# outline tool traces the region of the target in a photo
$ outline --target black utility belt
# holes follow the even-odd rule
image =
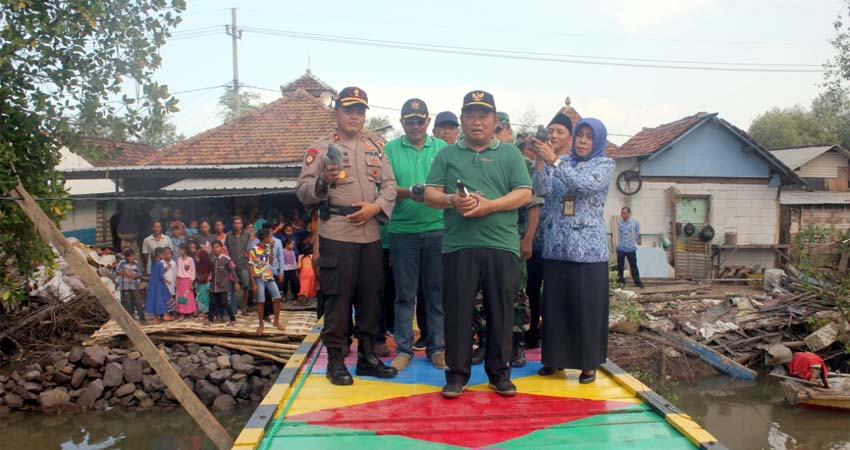
[[[332,205],[332,204],[327,206],[329,214],[335,215],[346,216],[358,212],[361,208],[352,206]]]

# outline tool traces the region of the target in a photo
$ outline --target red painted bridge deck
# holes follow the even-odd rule
[[[387,380],[357,376],[353,386],[333,386],[325,376],[326,357],[313,332],[302,346],[303,357],[294,357],[237,440],[234,449],[316,450],[441,449],[487,448],[492,449],[626,449],[669,450],[702,448],[717,449],[725,448],[687,416],[612,363],[606,364],[593,385],[578,384],[578,370],[545,377],[538,376],[539,351],[530,351],[527,367],[512,370],[512,379],[519,389],[516,397],[504,398],[489,390],[482,366],[475,366],[468,390],[457,400],[442,399],[440,392],[445,380],[443,371],[434,368],[424,356],[419,356],[396,378]],[[353,374],[355,360],[353,355],[347,361]]]

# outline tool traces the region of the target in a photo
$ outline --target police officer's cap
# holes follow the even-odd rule
[[[335,105],[345,107],[356,105],[362,105],[367,108],[369,108],[368,103],[368,98],[366,92],[357,87],[345,87],[339,94]]]
[[[480,109],[492,112],[496,112],[495,102],[492,94],[481,90],[476,90],[470,92],[464,96],[462,110],[463,111],[474,109]]]

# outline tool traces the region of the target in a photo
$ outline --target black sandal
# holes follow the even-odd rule
[[[596,376],[596,371],[594,370],[591,374],[587,375],[583,373],[579,375],[579,383],[582,384],[589,384],[595,382]]]
[[[541,376],[550,376],[563,369],[556,369],[552,367],[546,366],[542,366],[538,371],[538,375]]]

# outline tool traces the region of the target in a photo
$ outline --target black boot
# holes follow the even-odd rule
[[[476,365],[481,364],[484,360],[486,356],[486,336],[480,335],[478,341],[478,347],[473,351],[472,360],[472,365]]]
[[[370,338],[360,338],[358,341],[358,360],[355,373],[359,376],[371,376],[381,378],[392,378],[396,376],[398,372],[395,368],[387,366],[375,355],[375,348],[374,341]]]
[[[341,348],[327,348],[328,356],[328,362],[326,375],[332,384],[344,386],[353,384],[353,379],[346,367],[344,362],[343,351]]]
[[[510,366],[517,368],[526,366],[527,361],[524,349],[524,345],[523,334],[514,332],[512,340],[512,353],[510,361]]]

